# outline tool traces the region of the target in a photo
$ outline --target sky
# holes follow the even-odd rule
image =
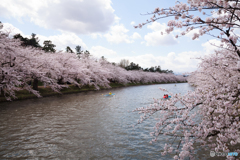
[[[39,44],[43,46],[44,40],[51,40],[56,46],[56,50],[65,50],[68,45],[74,50],[77,45],[81,46],[83,50],[88,50],[91,55],[99,58],[103,56],[110,62],[119,63],[121,59],[126,59],[139,65],[144,68],[148,68],[161,65],[161,69],[165,69],[173,70],[174,73],[180,73],[191,72],[196,70],[200,61],[197,57],[202,57],[211,54],[216,48],[208,42],[217,43],[217,41],[211,37],[207,36],[200,37],[200,39],[192,40],[193,31],[185,36],[176,39],[175,35],[180,33],[181,29],[177,29],[168,35],[160,35],[167,27],[167,23],[169,19],[162,19],[146,25],[141,29],[132,27],[146,21],[152,17],[152,15],[143,15],[152,11],[156,8],[166,8],[174,5],[176,1],[156,0],[68,0],[43,0],[39,1],[27,0],[7,0],[0,3],[0,20],[4,25],[3,30],[12,32],[12,35],[19,33],[25,37],[29,37],[34,32],[40,40]]]

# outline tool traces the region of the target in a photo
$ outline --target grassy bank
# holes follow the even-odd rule
[[[76,87],[77,86],[70,85],[69,88],[65,88],[61,90],[61,93],[64,94],[75,93],[89,91],[93,91],[97,89],[93,86],[84,86],[80,88]],[[34,94],[30,93],[29,92],[25,90],[20,90],[22,91],[17,91],[16,94],[17,99],[11,99],[14,100],[21,100],[26,99],[37,98]],[[110,83],[110,86],[113,88],[123,87],[134,86],[144,85],[161,84],[168,84],[166,83],[129,83],[125,85],[117,83]],[[43,86],[39,86],[39,91],[41,96],[44,97],[58,95],[60,94],[55,92],[54,91],[47,87],[45,89]],[[3,95],[0,95],[0,102],[4,102],[7,101]],[[100,87],[100,90],[109,89],[111,89],[112,88],[108,88]],[[177,82],[180,83],[187,83],[185,82]]]

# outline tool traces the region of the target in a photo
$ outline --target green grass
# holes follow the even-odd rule
[[[57,95],[61,94],[78,93],[78,92],[93,91],[97,89],[93,86],[91,86],[87,85],[80,88],[76,86],[72,85],[68,85],[70,86],[61,90],[61,93],[54,92],[51,88],[45,87],[47,88],[43,88],[43,86],[39,86],[39,91],[41,96],[44,97]],[[16,95],[17,99],[11,99],[14,100],[20,100],[24,99],[37,98],[34,94],[31,93],[26,90],[22,90],[20,91],[16,91]],[[123,85],[125,84],[113,83],[108,84],[113,88],[123,87],[132,86],[144,85],[159,84],[167,84],[165,83],[130,83]],[[2,102],[7,101],[3,95],[0,95],[0,102]],[[100,87],[100,90],[108,89],[110,88]],[[185,82],[177,82],[180,83],[187,83]]]

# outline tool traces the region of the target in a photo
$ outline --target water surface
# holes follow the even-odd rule
[[[99,91],[91,91],[82,93],[72,94],[36,99],[0,103],[0,159],[65,159],[132,159],[171,159],[173,156],[161,156],[161,152],[166,141],[166,137],[160,137],[156,143],[150,144],[149,142],[152,138],[149,133],[153,131],[154,124],[153,118],[135,127],[129,127],[136,123],[141,116],[135,112],[127,112],[139,107],[145,107],[152,103],[154,98],[161,98],[164,93],[159,87],[165,88],[174,93],[180,93],[184,94],[193,89],[186,83],[170,84],[136,86]],[[110,91],[116,95],[112,97],[104,97]]]

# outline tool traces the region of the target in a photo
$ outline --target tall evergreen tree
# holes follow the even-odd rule
[[[68,52],[73,53],[72,49],[68,46],[66,48],[66,52]]]
[[[159,66],[155,66],[155,72],[157,72],[161,73],[161,67]]]
[[[41,47],[39,43],[39,41],[38,36],[37,38],[35,33],[32,33],[31,37],[32,38],[28,39],[27,44],[28,46],[32,46],[37,48],[40,47]]]
[[[42,43],[44,44],[43,50],[46,52],[54,52],[57,51],[53,48],[57,46],[53,44],[52,43],[50,40],[46,40]]]
[[[76,51],[77,57],[78,55],[79,59],[82,51],[81,50],[81,46],[77,45],[75,49]]]
[[[152,68],[149,68],[150,73],[151,72],[155,72],[155,71],[154,67],[150,67]]]
[[[26,37],[24,37],[20,34],[16,34],[12,37],[15,39],[19,39],[22,43],[20,44],[23,46],[30,46],[38,48],[41,48],[41,45],[39,44],[39,40],[35,33],[32,33],[31,37],[30,39]]]
[[[131,62],[129,66],[125,67],[126,70],[142,70],[142,69],[139,65],[132,62]]]

